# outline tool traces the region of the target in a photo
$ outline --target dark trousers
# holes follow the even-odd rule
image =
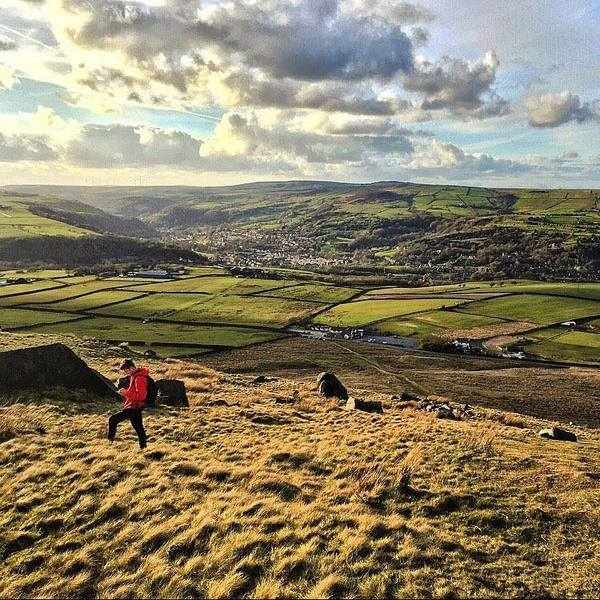
[[[147,437],[144,429],[141,409],[128,408],[121,411],[110,416],[108,422],[108,439],[112,441],[115,439],[116,432],[118,424],[125,420],[129,420],[137,434],[140,447],[142,449],[146,447]]]

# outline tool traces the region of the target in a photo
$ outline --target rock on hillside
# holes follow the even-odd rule
[[[13,390],[33,389],[38,390],[59,386],[71,389],[84,389],[104,397],[119,398],[118,394],[111,382],[98,372],[92,369],[68,347],[59,343],[47,345],[0,352],[0,380],[4,389]]]

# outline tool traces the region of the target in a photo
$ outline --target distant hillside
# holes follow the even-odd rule
[[[149,188],[117,187],[65,188],[32,186],[18,189],[22,192],[56,195],[68,200],[76,199],[121,217],[138,219],[158,229],[170,240],[184,239],[200,251],[210,253],[226,262],[337,270],[352,268],[384,268],[411,282],[421,282],[518,277],[564,279],[597,279],[600,275],[600,190],[501,189],[388,182],[366,184],[297,181],[260,183],[223,187],[153,187]]]
[[[181,259],[196,262],[202,261],[200,256],[194,252],[149,241],[158,234],[152,227],[136,219],[112,215],[101,210],[72,200],[65,200],[22,193],[0,196],[0,266],[50,265],[71,266],[90,266],[118,261],[154,263],[160,261],[177,261]]]

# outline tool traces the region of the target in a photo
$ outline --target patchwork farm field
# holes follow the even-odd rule
[[[342,335],[346,329],[363,328],[367,337],[380,335],[414,339],[413,346],[419,346],[432,336],[446,339],[474,339],[492,351],[518,345],[523,346],[530,357],[558,361],[600,363],[600,284],[550,283],[512,280],[500,282],[474,282],[419,288],[342,286],[316,280],[306,282],[293,277],[272,279],[235,276],[220,268],[198,267],[172,280],[117,277],[98,278],[61,271],[0,272],[0,281],[10,280],[0,287],[0,329],[28,330],[47,335],[66,334],[114,343],[122,341],[160,349],[165,356],[185,355],[270,342],[290,333],[286,327],[330,329],[331,335]]]

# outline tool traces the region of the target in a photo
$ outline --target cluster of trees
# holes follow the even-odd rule
[[[115,216],[99,210],[91,208],[87,212],[70,210],[42,205],[33,204],[28,207],[31,213],[74,226],[90,230],[95,232],[134,237],[139,237],[148,239],[157,237],[157,233],[154,228],[136,218]]]
[[[398,252],[393,261],[400,265],[409,265],[417,271],[428,270],[439,275],[443,274],[454,280],[473,279],[487,280],[504,278],[529,277],[536,279],[597,279],[600,275],[600,236],[577,236],[568,231],[550,231],[530,230],[514,226],[501,226],[488,219],[480,219],[476,223],[432,224],[432,232],[423,231],[421,235],[404,237],[398,245]]]
[[[110,235],[94,236],[76,238],[63,236],[43,236],[31,238],[12,239],[0,239],[0,268],[13,268],[34,265],[76,267],[112,264],[110,263],[154,264],[158,262],[179,262],[183,261],[196,264],[206,264],[206,258],[192,251],[153,242]]]

